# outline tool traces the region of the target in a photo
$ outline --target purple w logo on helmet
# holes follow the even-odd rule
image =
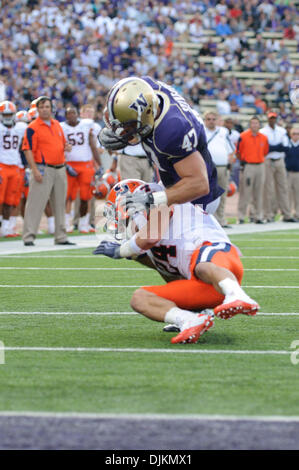
[[[138,112],[139,108],[141,108],[141,113],[148,105],[148,104],[143,94],[141,92],[140,94],[136,100],[128,107],[131,109],[133,109]]]

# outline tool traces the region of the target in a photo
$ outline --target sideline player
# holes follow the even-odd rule
[[[2,236],[7,237],[17,236],[11,228],[10,218],[13,210],[19,203],[19,190],[21,182],[20,163],[20,158],[19,149],[26,129],[17,127],[15,122],[16,110],[16,106],[10,101],[6,100],[0,103],[0,206],[2,206],[2,224],[1,228]]]
[[[21,143],[19,148],[20,160],[19,158],[20,177],[18,191],[16,196],[15,205],[11,212],[10,223],[10,228],[11,236],[16,236],[20,235],[16,232],[16,225],[17,217],[20,213],[24,217],[25,204],[26,200],[29,190],[29,181],[28,172],[26,173],[27,162],[24,153],[21,148]],[[20,110],[16,113],[15,120],[15,128],[20,130],[22,136],[22,129],[25,134],[25,130],[30,122],[31,119],[26,110]]]
[[[127,198],[126,205],[134,210],[134,204],[150,205],[151,203],[172,205],[192,201],[193,204],[202,204],[203,209],[212,213],[216,210],[219,203],[219,199],[224,190],[217,185],[217,171],[208,150],[203,122],[197,112],[190,107],[183,97],[179,95],[175,89],[162,82],[153,80],[149,77],[130,77],[120,81],[112,87],[107,98],[107,105],[104,115],[106,123],[100,134],[100,141],[107,150],[116,150],[141,142],[150,161],[157,166],[165,189],[152,194],[136,194]]]
[[[123,180],[112,189],[107,202],[109,208],[106,212],[112,216],[106,225],[118,228],[121,222],[126,224],[126,235],[132,235],[129,239],[122,243],[103,240],[93,254],[102,254],[115,259],[134,257],[142,261],[141,256],[146,254],[151,266],[155,268],[169,282],[165,285],[141,287],[134,292],[131,301],[132,308],[152,320],[171,323],[179,329],[180,333],[170,341],[174,343],[195,343],[203,333],[213,325],[213,312],[195,313],[208,309],[214,309],[214,314],[225,320],[238,314],[255,315],[260,306],[247,295],[241,287],[243,268],[237,249],[231,243],[225,232],[213,216],[205,212],[200,206],[189,203],[174,205],[170,208],[164,205],[151,210],[148,217],[139,212],[131,216],[121,210],[121,200],[128,192],[139,193],[160,192],[160,186],[131,180]]]
[[[93,130],[94,124],[91,119],[84,119],[80,120],[77,109],[73,106],[67,106],[65,113],[66,121],[61,123],[66,139],[72,146],[71,152],[66,152],[68,188],[67,193],[66,221],[67,231],[70,231],[71,208],[72,202],[76,200],[78,190],[80,193],[80,215],[78,228],[81,233],[89,233],[88,204],[92,197],[92,184],[95,173],[93,158],[100,167],[101,163],[98,151],[99,145]]]

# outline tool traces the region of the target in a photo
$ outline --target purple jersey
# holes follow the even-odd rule
[[[156,92],[160,100],[161,113],[155,122],[155,126],[152,134],[145,138],[142,143],[149,159],[158,167],[161,179],[165,187],[172,186],[181,179],[174,168],[174,164],[182,160],[196,151],[200,152],[206,164],[210,188],[209,194],[193,201],[192,204],[203,204],[204,208],[209,203],[213,201],[221,195],[224,191],[217,183],[217,171],[207,147],[207,142],[202,119],[196,111],[192,109],[182,96],[177,93],[175,89],[162,82],[153,80],[149,77],[142,77]]]

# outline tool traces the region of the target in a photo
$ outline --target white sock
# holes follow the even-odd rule
[[[11,216],[9,220],[10,224],[10,228],[12,232],[15,232],[16,222],[16,218],[17,220],[16,216]]]
[[[50,234],[54,234],[55,230],[55,220],[54,216],[50,216],[52,217],[48,217],[48,231]]]
[[[226,278],[218,283],[219,286],[222,292],[225,296],[229,296],[233,295],[237,296],[241,295],[242,296],[246,295],[245,293],[237,281],[234,280],[229,278]]]
[[[172,307],[165,315],[164,322],[176,325],[177,327],[181,328],[183,324],[184,323],[188,320],[194,319],[194,313],[190,312],[191,311],[181,309],[177,307]]]
[[[6,235],[10,234],[10,221],[5,219],[3,219],[2,222],[2,227],[1,225],[2,231],[2,236],[6,236]]]
[[[89,225],[90,219],[90,213],[87,213],[86,216],[86,224]]]
[[[88,230],[88,222],[87,222],[89,214],[86,214],[86,215],[79,218],[78,228],[80,230],[78,231],[83,230]]]
[[[65,213],[65,223],[67,227],[70,225],[71,219],[71,214],[69,213]]]

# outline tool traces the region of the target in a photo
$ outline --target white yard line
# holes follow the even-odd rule
[[[25,346],[21,347],[15,346],[16,347],[4,346],[4,351],[41,352],[75,352],[108,353],[149,353],[168,353],[206,354],[220,354],[261,355],[287,355],[291,354],[291,351],[281,350],[223,350],[201,349],[178,349],[174,348],[169,349],[157,348],[108,348],[86,347],[33,347]]]
[[[12,285],[8,284],[6,285],[0,284],[0,288],[56,288],[54,289],[68,288],[85,289],[90,288],[94,289],[99,288],[136,288],[145,287],[145,285],[25,285]],[[264,285],[266,286],[260,285],[244,285],[241,287],[245,288],[266,289],[299,289],[299,286],[270,286]]]
[[[270,238],[272,237],[266,238],[239,238],[237,241],[237,243],[241,243],[262,242],[268,243],[275,242],[280,242],[278,243],[285,242],[299,242],[299,234],[297,238]],[[234,237],[238,237],[238,235],[230,235],[230,238],[233,239]]]
[[[283,251],[288,250],[299,250],[299,246],[295,246],[289,247],[291,246],[285,247],[280,247],[282,246],[277,247],[267,246],[240,246],[237,244],[241,250],[270,250],[268,251],[277,250]]]
[[[80,259],[81,258],[88,258],[93,259],[104,258],[104,255],[96,255],[98,256],[92,255],[78,255],[71,253],[73,254],[67,255],[45,255],[41,254],[41,256],[39,253],[35,255],[28,255],[25,253],[20,255],[12,254],[4,254],[0,255],[0,260],[1,258],[6,259],[19,259],[17,258],[26,259],[47,259],[52,258],[50,259],[61,258],[66,258],[71,259],[76,258]]]
[[[124,268],[118,267],[115,268],[111,267],[20,267],[16,266],[4,267],[0,266],[0,270],[68,270],[66,271],[73,270],[77,270],[106,271],[110,271],[108,270],[115,271],[151,271],[148,269],[150,268],[134,268],[122,267]],[[152,270],[151,270],[152,273],[154,271]]]
[[[81,266],[75,267],[28,267],[10,266],[0,267],[1,270],[49,270],[70,271],[74,270],[103,271],[144,271],[153,272],[153,270],[146,268],[141,268],[119,267],[114,268],[112,267],[79,267]],[[294,272],[299,271],[299,268],[246,268],[245,271],[263,271],[267,272],[267,271],[271,272],[275,271],[280,272]]]
[[[86,316],[113,316],[117,315],[124,316],[130,316],[141,315],[136,312],[49,312],[35,311],[31,312],[27,311],[0,311],[0,315],[14,315],[23,316],[30,315],[53,316],[75,316],[79,315]],[[255,318],[262,316],[295,316],[293,317],[299,316],[299,312],[259,312]]]
[[[267,416],[230,415],[226,415],[194,414],[161,414],[149,413],[143,414],[131,413],[133,414],[123,413],[118,414],[114,413],[97,413],[75,412],[57,412],[35,411],[0,411],[0,417],[21,417],[38,418],[79,419],[114,419],[119,420],[123,419],[130,420],[139,420],[143,421],[148,420],[186,420],[231,421],[248,421],[271,422],[299,422],[299,416],[291,416],[271,415]]]
[[[299,259],[299,256],[267,256],[259,255],[261,256],[255,255],[251,256],[241,256],[241,259],[284,259],[282,260],[289,259]]]
[[[74,258],[78,259],[82,259],[89,258],[90,260],[94,259],[94,260],[102,258],[108,258],[103,255],[76,255],[72,254],[72,256],[66,255],[26,255],[25,253],[21,255],[0,255],[0,259],[19,259],[17,258],[24,259],[74,259]],[[272,255],[268,256],[258,255],[251,256],[242,256],[242,258],[253,259],[299,259],[299,256],[280,256]]]

